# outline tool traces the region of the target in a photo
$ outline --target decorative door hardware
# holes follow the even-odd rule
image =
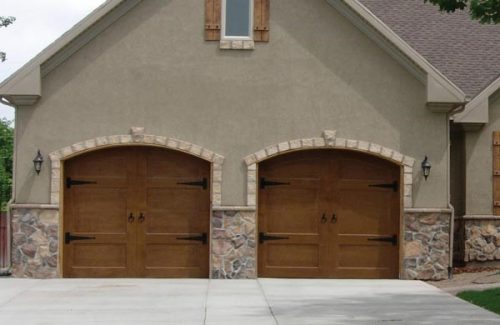
[[[203,244],[207,244],[207,233],[203,233],[200,235],[184,237],[178,237],[175,239],[180,240],[197,241],[199,241],[203,243]]]
[[[387,242],[391,242],[393,246],[396,246],[398,242],[397,235],[394,234],[393,236],[389,236],[375,237],[368,238],[369,241],[378,241]]]
[[[289,237],[280,236],[276,236],[268,235],[263,232],[260,232],[259,235],[259,243],[262,244],[266,241],[275,240],[280,240],[289,239]]]
[[[138,218],[138,220],[141,224],[142,223],[145,221],[145,217],[143,213],[141,212]]]
[[[95,239],[95,237],[85,236],[79,236],[71,235],[71,233],[70,232],[66,232],[65,235],[65,244],[70,244],[71,241],[82,240],[90,240]]]
[[[333,215],[332,213],[331,222],[332,224],[336,224],[337,222],[337,217],[335,213]]]
[[[321,223],[323,224],[327,222],[326,212],[325,214],[324,212],[321,218]]]
[[[372,184],[367,186],[371,187],[388,188],[392,188],[394,192],[397,192],[399,188],[398,182],[396,181],[395,181],[391,183],[381,184]]]
[[[260,180],[260,189],[264,189],[269,186],[289,185],[291,184],[288,182],[282,182],[270,181],[265,178],[266,177],[261,177]]]
[[[129,223],[133,223],[135,219],[134,215],[132,214],[134,213],[130,213],[129,218],[128,216],[128,221]]]
[[[208,182],[207,178],[203,178],[203,179],[199,181],[187,182],[178,182],[177,185],[181,185],[196,186],[202,187],[204,190],[208,188]]]
[[[67,177],[66,180],[66,186],[69,190],[72,186],[77,185],[95,184],[97,184],[97,182],[95,181],[89,181],[79,180],[75,180],[70,177]]]

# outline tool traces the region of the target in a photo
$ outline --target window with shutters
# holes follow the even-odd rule
[[[500,131],[496,131],[498,132],[493,132],[493,205],[494,215],[500,215]]]
[[[253,49],[254,42],[265,42],[269,41],[269,16],[270,0],[205,0],[205,39],[208,41],[220,41],[220,45],[221,49]]]

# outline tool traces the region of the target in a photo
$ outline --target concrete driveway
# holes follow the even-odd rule
[[[145,279],[96,279],[25,280],[0,278],[0,324],[10,325],[37,324],[63,325],[92,324],[234,324],[238,325],[297,324],[440,324],[500,324],[500,317],[460,300],[429,285],[418,281],[380,280],[299,280],[277,279],[241,280],[203,280],[177,279],[173,280]]]

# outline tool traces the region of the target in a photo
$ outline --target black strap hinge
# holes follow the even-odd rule
[[[203,178],[203,179],[199,181],[187,182],[178,182],[177,185],[181,185],[196,186],[202,187],[203,189],[207,189],[208,187],[208,182],[207,178]]]
[[[178,237],[175,239],[180,240],[195,241],[199,241],[203,243],[203,244],[207,244],[208,239],[207,234],[208,233],[203,233],[200,235],[184,237]]]
[[[280,182],[267,180],[265,177],[261,177],[260,180],[260,189],[264,189],[269,186],[289,185],[291,184],[288,182]]]
[[[276,236],[268,235],[263,232],[259,232],[259,243],[262,244],[266,241],[275,240],[282,240],[289,239],[289,237],[281,236]]]
[[[398,240],[397,235],[393,234],[395,235],[390,236],[372,237],[367,239],[370,241],[377,241],[388,242],[392,243],[393,246],[396,246],[398,242]]]
[[[65,235],[65,244],[70,244],[71,241],[80,240],[90,240],[95,239],[95,237],[85,236],[79,236],[71,235],[71,233],[70,232],[66,232]]]
[[[75,185],[95,184],[97,184],[97,182],[95,181],[91,181],[75,180],[70,177],[67,177],[66,180],[66,186],[68,189]]]
[[[371,187],[388,188],[394,189],[392,190],[395,192],[397,192],[399,188],[398,182],[396,181],[395,181],[391,183],[381,184],[372,184],[367,186]]]

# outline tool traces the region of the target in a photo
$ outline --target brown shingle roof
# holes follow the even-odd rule
[[[358,0],[365,6],[454,83],[469,97],[473,97],[497,78],[500,74],[500,25],[484,25],[472,20],[466,11],[459,11],[449,14],[439,12],[438,7],[432,5],[421,0]]]

